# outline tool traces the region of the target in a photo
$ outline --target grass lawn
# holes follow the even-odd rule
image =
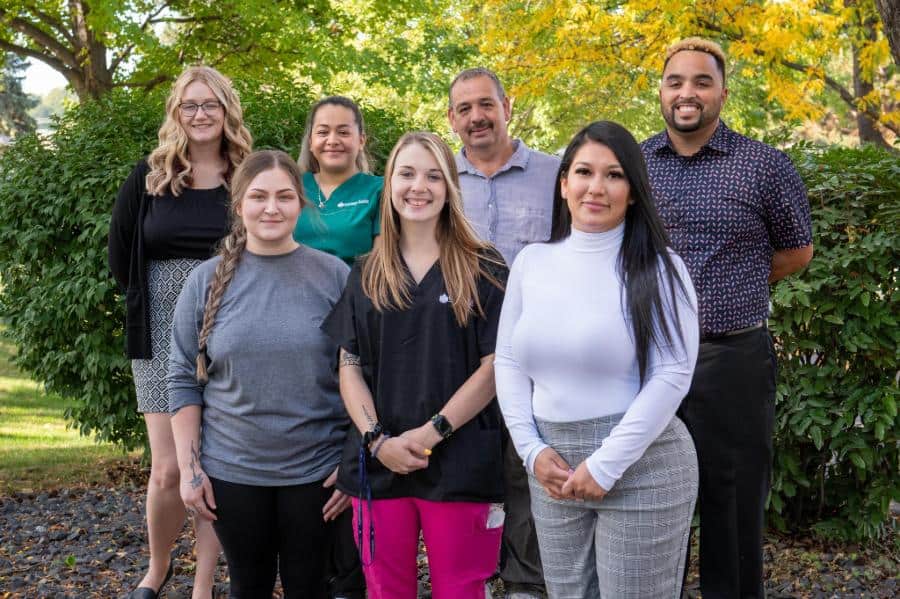
[[[134,460],[138,453],[126,454],[111,444],[99,444],[89,437],[81,436],[77,430],[68,428],[63,415],[68,404],[65,399],[44,393],[40,386],[16,370],[10,360],[14,350],[8,343],[0,341],[0,495],[23,490],[37,491],[55,488],[98,483],[108,480],[108,470],[120,463]]]

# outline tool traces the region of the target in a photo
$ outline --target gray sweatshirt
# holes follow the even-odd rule
[[[188,405],[202,405],[201,464],[208,476],[234,483],[263,486],[281,486],[303,484],[325,479],[337,465],[349,420],[340,397],[335,369],[337,348],[318,327],[341,295],[349,269],[340,259],[302,245],[291,253],[275,256],[261,256],[245,251],[222,301],[208,344],[209,381],[205,386],[196,382],[195,362],[208,286],[220,257],[203,262],[190,274],[176,304],[167,384],[173,413]]]

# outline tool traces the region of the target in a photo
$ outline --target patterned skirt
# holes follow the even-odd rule
[[[150,260],[147,265],[148,287],[148,307],[150,316],[151,358],[132,360],[132,369],[137,397],[138,411],[142,413],[166,413],[170,412],[166,381],[170,350],[170,338],[175,306],[183,285],[191,271],[203,261],[198,259],[179,258],[163,260]]]

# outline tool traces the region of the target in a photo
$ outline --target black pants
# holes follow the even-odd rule
[[[527,473],[504,426],[505,439],[504,448],[504,473],[506,498],[505,505],[506,512],[501,549],[500,577],[507,585],[511,583],[544,588],[543,574],[535,526],[531,511],[530,494]]]
[[[326,566],[326,572],[332,596],[347,599],[366,599],[366,586],[358,551],[355,543],[352,523],[353,509],[346,509],[335,521],[335,534],[334,543],[329,558],[329,562]]]
[[[266,487],[237,484],[211,478],[217,507],[214,528],[225,552],[230,578],[230,597],[234,599],[270,599],[279,572],[286,599],[325,599],[328,595],[325,565],[334,543],[335,525],[323,521],[322,508],[334,489],[322,487],[322,481],[302,485]]]
[[[775,388],[777,369],[772,339],[766,328],[701,343],[692,385],[678,412],[695,441],[700,471],[699,504],[700,516],[700,587],[704,599],[764,598],[762,556],[765,502],[769,491],[772,465]]]

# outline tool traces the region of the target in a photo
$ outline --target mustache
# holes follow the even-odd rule
[[[469,126],[468,131],[470,132],[476,129],[486,127],[493,128],[493,123],[488,120],[484,120],[480,121],[474,122]]]

